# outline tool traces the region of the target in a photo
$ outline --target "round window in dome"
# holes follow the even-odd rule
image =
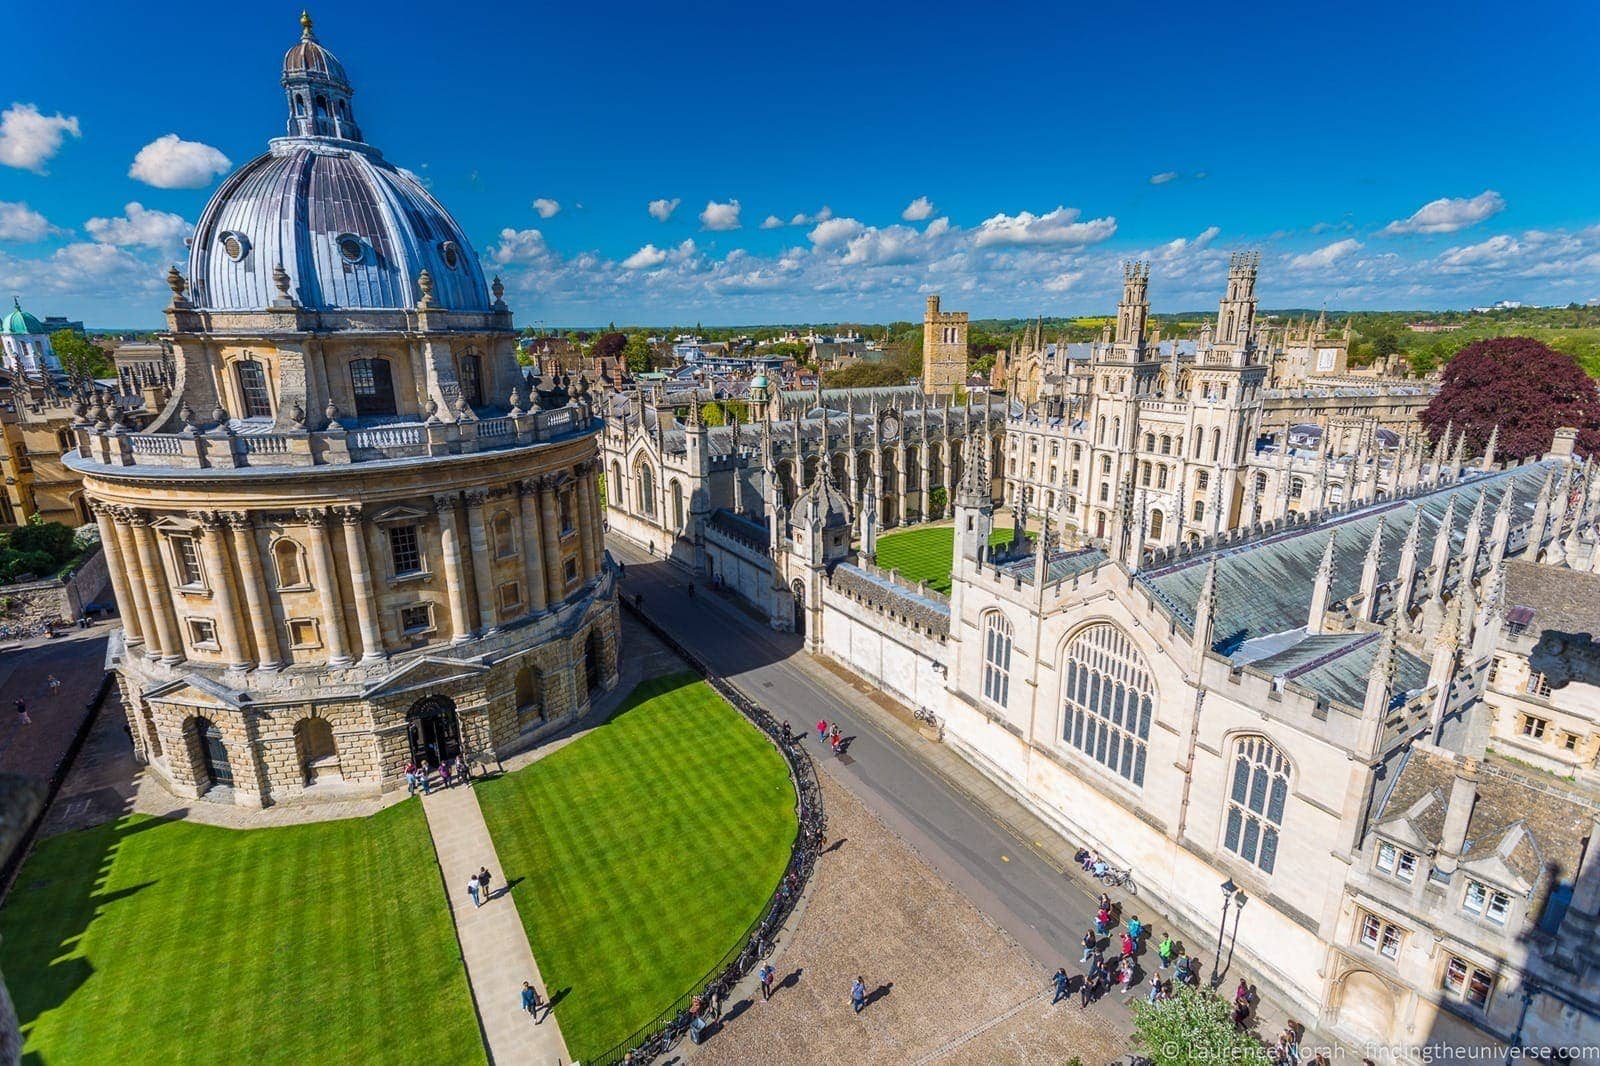
[[[459,252],[457,244],[451,240],[440,243],[440,251],[445,264],[450,270],[455,270],[459,262]]]
[[[248,240],[241,234],[231,231],[226,231],[221,234],[220,243],[223,250],[230,260],[237,262],[242,260],[249,250]]]
[[[363,243],[357,236],[350,234],[345,234],[338,237],[336,242],[341,258],[348,263],[358,263],[364,258],[365,250]]]

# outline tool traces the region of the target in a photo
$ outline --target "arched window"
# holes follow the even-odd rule
[[[653,475],[650,467],[646,464],[641,464],[638,468],[639,498],[639,509],[641,513],[652,517],[655,513]]]
[[[1192,509],[1192,520],[1199,521],[1203,520],[1205,511],[1205,502],[1201,500],[1195,500]]]
[[[272,417],[272,407],[263,369],[259,362],[252,360],[242,360],[237,362],[235,371],[240,393],[241,404],[245,418],[266,417]]]
[[[1344,496],[1344,486],[1340,483],[1334,483],[1329,486],[1328,493],[1328,500],[1329,506],[1338,506],[1342,504]]]
[[[1207,491],[1209,487],[1209,473],[1203,470],[1196,473],[1195,488],[1197,493],[1203,493]]]
[[[1149,528],[1149,537],[1152,539],[1158,539],[1162,536],[1164,529],[1164,515],[1162,511],[1154,509],[1151,513]]]
[[[1142,786],[1155,692],[1144,657],[1121,630],[1108,623],[1096,623],[1082,630],[1065,648],[1063,678],[1063,738],[1065,742],[1131,783]]]
[[[1262,736],[1248,736],[1239,739],[1236,745],[1224,829],[1224,847],[1267,873],[1273,872],[1288,791],[1289,763],[1272,743]]]
[[[505,558],[515,555],[517,550],[512,519],[508,512],[502,511],[495,515],[492,522],[492,526],[495,554],[497,558]]]
[[[1156,447],[1156,438],[1154,434],[1147,432],[1145,436],[1145,451],[1154,451]]]
[[[1192,455],[1197,459],[1201,456],[1203,441],[1203,428],[1197,426],[1194,431]]]
[[[1150,461],[1142,461],[1140,465],[1141,469],[1140,474],[1140,479],[1141,485],[1147,487],[1151,485],[1152,467]]]
[[[1213,461],[1217,461],[1220,455],[1221,435],[1220,428],[1214,428],[1212,432],[1212,457]]]
[[[671,485],[672,503],[672,518],[674,529],[682,530],[684,523],[684,496],[681,482],[674,480]]]
[[[1300,499],[1304,492],[1304,480],[1298,477],[1290,479],[1289,492],[1290,498],[1296,500]]]
[[[1256,493],[1263,494],[1267,491],[1268,483],[1268,479],[1266,473],[1258,473],[1255,475],[1256,487]]]
[[[394,415],[397,411],[389,361],[381,358],[355,359],[350,365],[350,372],[357,416]]]
[[[279,589],[301,587],[307,584],[305,576],[306,571],[302,550],[296,542],[286,537],[277,541],[272,547],[272,554],[277,572]]]
[[[1169,474],[1167,466],[1163,465],[1157,467],[1157,487],[1164,490],[1168,485]]]
[[[608,480],[608,489],[611,505],[622,506],[622,472],[619,462],[613,461],[611,465],[611,472]]]
[[[1009,691],[1009,673],[1012,645],[1012,627],[1004,615],[997,611],[992,611],[984,616],[984,664],[982,681],[984,698],[1001,707],[1006,707]]]
[[[1171,454],[1172,448],[1172,438],[1167,435],[1163,435],[1160,439],[1160,448],[1161,454],[1166,455]]]
[[[481,363],[478,356],[471,354],[461,356],[458,377],[463,399],[471,406],[482,406],[484,402],[482,390]]]

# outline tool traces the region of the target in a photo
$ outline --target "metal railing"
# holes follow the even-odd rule
[[[652,1019],[616,1045],[590,1058],[589,1063],[618,1064],[629,1051],[635,1052],[635,1062],[649,1061],[651,1045],[664,1045],[664,1037],[670,1030],[681,1036],[688,1007],[696,996],[704,996],[708,1007],[713,993],[724,996],[771,952],[773,939],[800,899],[824,838],[825,816],[815,768],[807,751],[799,744],[805,732],[791,733],[765,710],[734,687],[624,597],[618,597],[626,609],[719,694],[766,734],[787,762],[797,798],[797,829],[788,864],[759,916],[703,976]]]

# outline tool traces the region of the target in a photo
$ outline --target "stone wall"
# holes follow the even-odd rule
[[[108,576],[105,553],[97,548],[65,579],[55,578],[0,587],[0,623],[17,626],[31,632],[40,632],[53,623],[70,624],[76,620],[84,605],[100,600],[107,589]]]

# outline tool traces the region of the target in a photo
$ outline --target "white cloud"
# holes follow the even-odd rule
[[[925,236],[932,238],[939,236],[949,231],[951,225],[948,217],[941,217],[930,222],[924,231]]]
[[[549,198],[541,197],[534,200],[531,206],[542,219],[548,219],[553,217],[561,211],[561,205],[556,201]]]
[[[1406,219],[1393,221],[1379,231],[1380,235],[1429,234],[1453,233],[1483,221],[1504,210],[1506,203],[1498,192],[1487,190],[1477,196],[1470,198],[1440,198],[1426,204]]]
[[[495,263],[503,265],[508,264],[537,262],[550,253],[540,230],[534,229],[518,230],[508,227],[502,229],[499,235],[499,242],[490,252]]]
[[[230,160],[219,150],[203,143],[183,140],[176,133],[169,133],[144,146],[137,154],[128,173],[130,177],[158,188],[169,189],[187,189],[202,188],[231,166]]]
[[[175,248],[192,229],[190,224],[177,214],[146,208],[138,202],[129,202],[122,217],[109,218],[91,217],[83,226],[97,241],[113,245],[161,248]]]
[[[1172,171],[1168,171],[1152,175],[1148,180],[1151,185],[1162,185],[1174,181],[1180,176],[1178,172]]]
[[[667,221],[681,203],[681,198],[668,199],[662,198],[650,201],[648,207],[648,213],[658,221]]]
[[[1304,270],[1314,270],[1328,267],[1356,252],[1364,246],[1352,237],[1323,246],[1311,252],[1293,256],[1288,261],[1288,265],[1291,269]]]
[[[1053,292],[1065,292],[1071,290],[1084,276],[1084,271],[1069,271],[1057,275],[1043,282],[1042,286],[1045,290]]]
[[[785,223],[782,219],[775,215],[769,214],[760,225],[760,229],[767,230],[784,227]]]
[[[1041,216],[1024,211],[1012,216],[1001,213],[992,216],[981,223],[974,240],[975,247],[1017,245],[1086,245],[1106,240],[1116,232],[1116,220],[1112,216],[1079,222],[1081,212],[1077,209],[1058,208]]]
[[[639,270],[648,269],[658,266],[666,261],[669,253],[651,244],[647,244],[623,260],[620,265],[627,270]]]
[[[830,207],[825,205],[814,214],[798,213],[791,217],[787,224],[795,227],[810,225],[827,221],[835,217]]]
[[[864,225],[854,218],[830,218],[820,222],[806,235],[814,247],[821,249],[830,248],[843,244],[864,230]]]
[[[741,227],[740,217],[741,203],[735,198],[727,202],[709,201],[699,216],[703,229],[714,231],[731,231]]]
[[[66,134],[81,136],[78,118],[57,113],[53,116],[43,115],[35,104],[14,103],[0,114],[0,164],[45,174],[44,164],[58,152]]]
[[[906,221],[924,221],[933,215],[935,207],[928,197],[920,196],[911,202],[901,213],[902,219]]]
[[[62,231],[49,223],[45,216],[29,208],[26,203],[0,201],[0,239],[26,243],[39,241]]]
[[[1474,268],[1503,266],[1513,261],[1524,252],[1524,246],[1513,237],[1506,235],[1497,235],[1476,244],[1448,249],[1439,255],[1438,260],[1443,268]]]

